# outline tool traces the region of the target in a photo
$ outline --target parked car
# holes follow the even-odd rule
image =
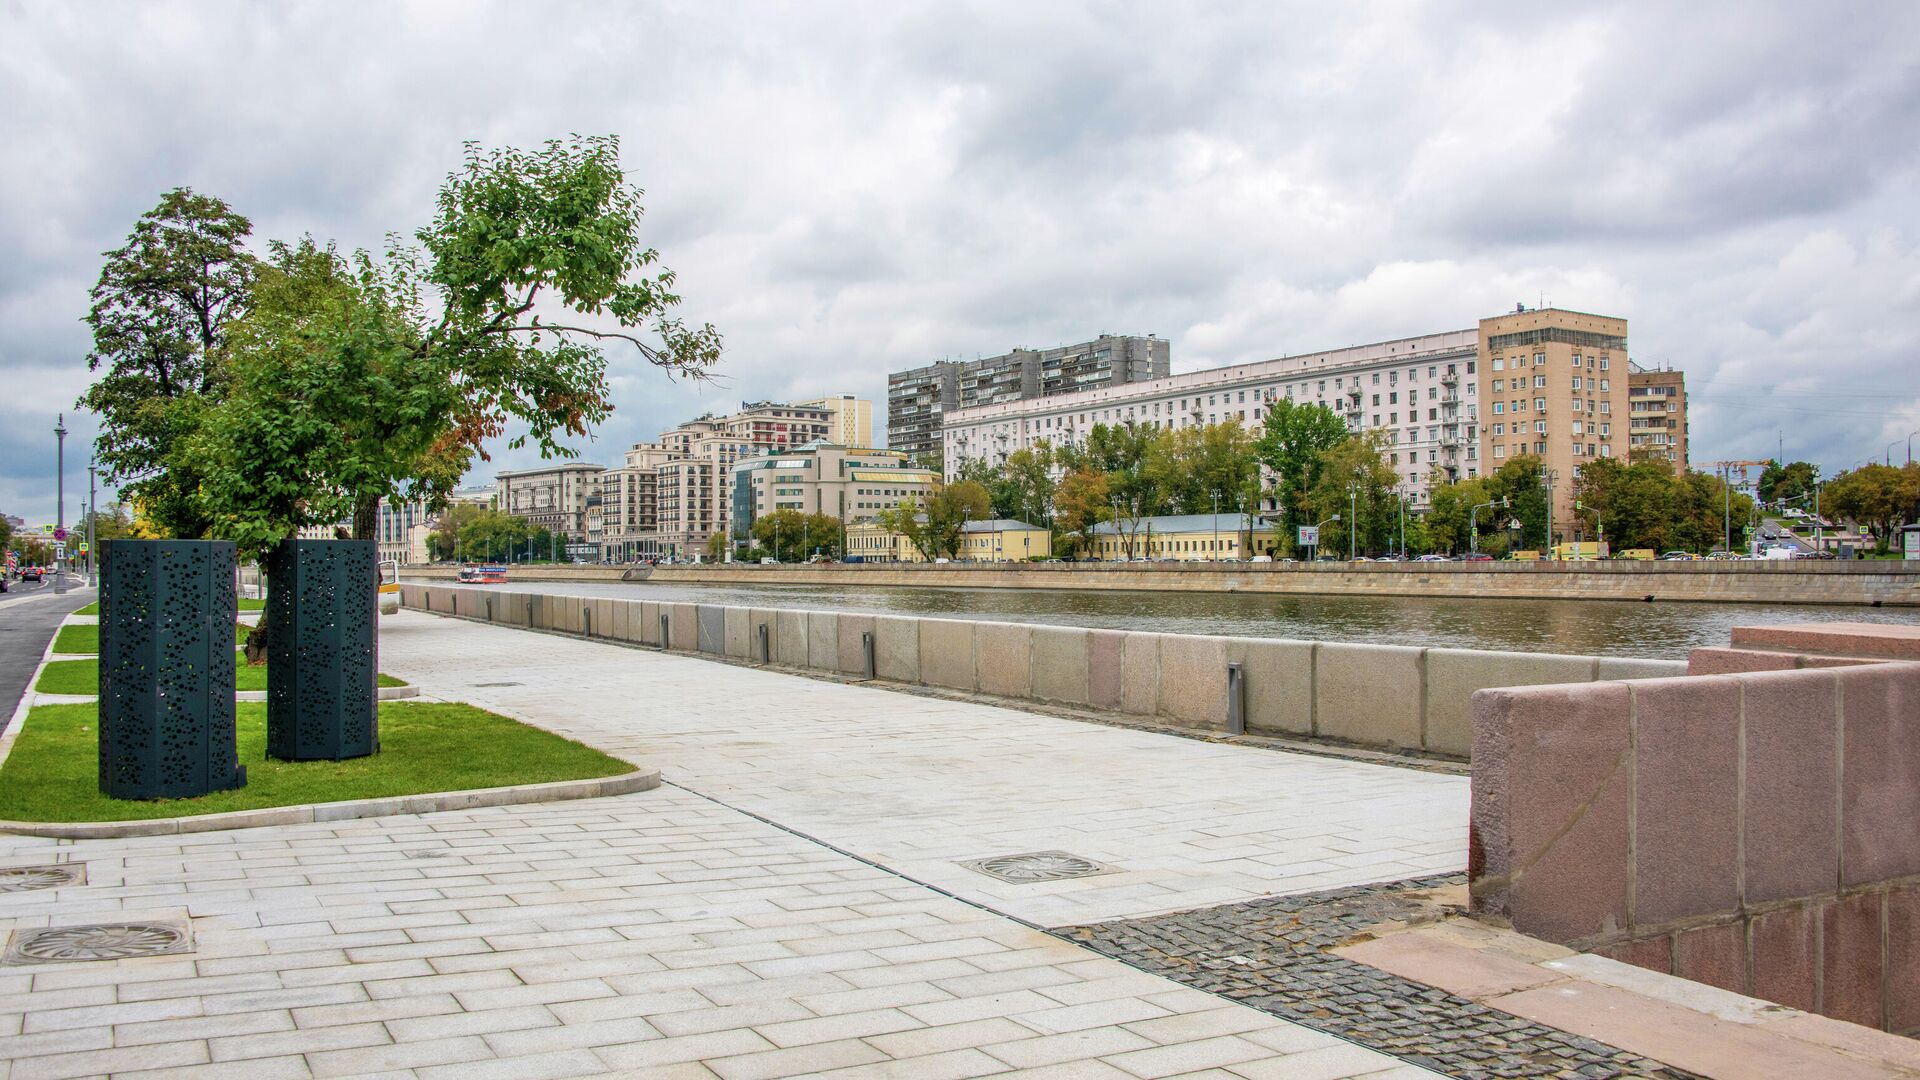
[[[1677,551],[1668,551],[1660,556],[1660,561],[1697,561],[1699,557],[1689,552],[1675,550]]]
[[[1487,553],[1475,552],[1462,556],[1461,561],[1469,562],[1494,561],[1493,556]]]
[[[1271,563],[1275,561],[1270,555],[1254,555],[1248,561],[1254,563]]]
[[[1414,561],[1426,563],[1437,562],[1445,562],[1449,560],[1446,556],[1437,554],[1426,554],[1416,558]]]

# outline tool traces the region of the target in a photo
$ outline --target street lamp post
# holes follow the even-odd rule
[[[1313,546],[1313,553],[1310,557],[1310,561],[1317,561],[1318,543],[1318,539],[1319,529],[1327,524],[1342,521],[1342,516],[1336,513],[1327,519],[1317,523],[1314,527],[1315,533],[1315,542]]]
[[[1218,527],[1219,505],[1219,492],[1217,488],[1213,493],[1213,519],[1212,542],[1210,546],[1210,561],[1217,561],[1218,555]]]
[[[1349,562],[1354,561],[1357,555],[1357,495],[1361,486],[1357,483],[1349,483],[1350,506],[1349,519],[1346,523],[1350,544]]]
[[[64,441],[67,431],[64,427],[64,415],[60,414],[57,419],[55,431],[57,439],[57,463],[56,478],[57,500],[56,525],[56,542],[64,551]],[[54,576],[54,592],[64,592],[61,563],[65,561],[64,557],[55,561]]]
[[[1405,547],[1405,519],[1406,495],[1404,487],[1396,487],[1396,493],[1399,515],[1399,531],[1398,554],[1399,558],[1404,561],[1407,557]]]
[[[91,457],[88,468],[89,476],[89,486],[87,532],[87,552],[88,586],[93,587],[98,585],[97,565],[98,551],[95,525],[97,517],[96,490],[96,467]]]
[[[1505,499],[1496,499],[1485,503],[1477,504],[1470,508],[1470,554],[1477,554],[1477,511],[1482,508],[1505,507]]]

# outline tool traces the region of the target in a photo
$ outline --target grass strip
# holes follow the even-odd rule
[[[92,695],[98,692],[99,670],[98,659],[52,661],[45,666],[34,688],[38,693]],[[251,666],[246,663],[243,651],[236,651],[236,691],[265,691],[268,687],[268,670],[266,666]],[[378,687],[394,687],[407,685],[405,681],[381,672],[375,679]]]
[[[632,765],[579,743],[464,703],[388,702],[379,707],[381,754],[346,761],[289,763],[264,759],[266,705],[242,702],[237,708],[237,746],[249,774],[247,787],[183,800],[134,801],[110,799],[98,791],[97,709],[91,704],[51,705],[31,709],[10,756],[0,768],[0,819],[41,822],[123,820],[196,815],[312,803],[409,795],[610,776],[632,771]]]
[[[264,609],[265,599],[249,598],[240,598],[238,602],[238,611],[259,611]],[[72,614],[86,616],[97,616],[99,612],[99,605],[97,600],[77,610]]]

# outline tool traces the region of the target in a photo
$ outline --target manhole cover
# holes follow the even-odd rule
[[[39,866],[0,868],[0,894],[85,884],[85,864],[71,863]]]
[[[524,684],[514,681],[504,681],[502,682],[487,682],[472,684],[475,688],[487,688],[516,687]]]
[[[1119,868],[1108,866],[1062,851],[1042,851],[961,862],[961,866],[1006,882],[1020,884],[1085,877],[1119,872]]]
[[[189,952],[193,945],[185,923],[140,922],[136,923],[96,924],[14,931],[2,962],[15,965],[54,962],[111,960]]]

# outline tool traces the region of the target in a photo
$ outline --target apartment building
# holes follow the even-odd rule
[[[946,475],[955,478],[963,461],[981,459],[993,464],[1043,438],[1057,445],[1081,443],[1096,424],[1140,424],[1169,430],[1232,421],[1257,429],[1274,403],[1282,399],[1325,406],[1340,415],[1352,432],[1379,431],[1386,455],[1416,506],[1426,506],[1432,473],[1458,480],[1478,476],[1483,464],[1479,446],[1479,336],[1470,328],[1162,377],[1136,383],[956,410],[946,414],[940,438]]]
[[[1154,335],[1141,336],[1104,334],[1089,341],[1040,350],[1017,348],[1001,355],[967,362],[942,361],[888,375],[888,447],[915,456],[940,451],[943,417],[955,410],[1076,393],[1108,386],[1120,386],[1166,377],[1170,372],[1169,342]]]
[[[873,407],[870,401],[846,394],[795,402],[797,407],[825,409],[831,414],[829,431],[826,437],[827,441],[847,446],[864,447],[874,446],[872,431]]]
[[[408,565],[424,564],[430,561],[425,538],[439,525],[443,513],[431,512],[425,499],[403,501],[383,500],[378,509],[375,532],[379,560]],[[497,489],[489,485],[457,489],[449,496],[447,510],[462,504],[493,508]]]
[[[731,535],[736,544],[750,541],[753,521],[778,509],[790,509],[805,514],[828,514],[847,524],[870,518],[910,497],[921,501],[935,488],[937,473],[912,465],[906,453],[888,449],[851,447],[822,442],[776,454],[737,461],[731,469]]]
[[[739,412],[723,417],[703,416],[662,434],[660,442],[670,457],[656,467],[657,552],[662,556],[684,558],[703,556],[710,536],[727,533],[731,514],[732,468],[737,462],[760,455],[781,453],[827,439],[833,423],[833,411],[813,406],[771,402],[746,402]]]
[[[1687,401],[1683,372],[1666,367],[1646,368],[1629,362],[1629,455],[1632,460],[1662,460],[1669,463],[1677,476],[1688,471],[1688,434]]]
[[[600,532],[600,477],[608,470],[602,465],[568,460],[535,469],[503,471],[496,475],[496,504],[499,509],[577,542],[585,542]]]
[[[1480,382],[1485,468],[1495,470],[1511,458],[1530,453],[1541,458],[1553,492],[1552,518],[1557,541],[1572,518],[1578,469],[1591,459],[1628,456],[1628,325],[1625,319],[1551,308],[1521,310],[1479,321]]]
[[[661,556],[658,519],[657,469],[671,459],[671,454],[662,443],[636,443],[625,452],[623,464],[602,474],[600,488],[603,556],[624,562],[655,559]]]

